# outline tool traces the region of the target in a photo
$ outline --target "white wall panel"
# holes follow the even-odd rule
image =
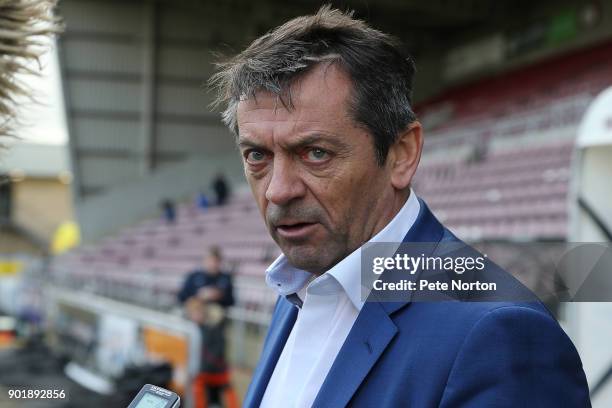
[[[70,79],[68,85],[73,110],[91,110],[114,111],[137,112],[141,109],[142,95],[140,83],[82,80]]]
[[[87,0],[64,0],[60,2],[60,13],[63,17],[66,24],[66,28],[68,32],[73,32],[78,31],[100,33],[110,33],[140,35],[142,31],[142,5],[137,3],[127,1],[110,3],[105,1]]]
[[[74,118],[74,131],[79,134],[78,145],[79,148],[93,149],[99,148],[104,149],[111,149],[131,151],[137,151],[139,144],[139,138],[140,126],[139,122],[121,121],[116,121],[103,119],[81,118]]]
[[[178,76],[191,79],[202,79],[203,83],[214,71],[213,62],[213,57],[210,50],[203,49],[172,47],[160,47],[158,59],[158,71],[160,75]]]
[[[85,177],[89,186],[105,186],[109,185],[116,186],[137,178],[139,174],[140,169],[138,161],[124,158],[100,157],[87,157],[87,160],[81,161],[80,168],[83,177]]]
[[[212,154],[226,153],[235,151],[235,144],[233,135],[226,128],[219,126],[193,126],[181,124],[158,124],[157,129],[157,141],[158,149],[163,152],[198,152]],[[238,154],[236,149],[236,155]]]
[[[209,22],[203,19],[201,14],[182,8],[173,6],[171,7],[164,7],[160,20],[160,32],[163,38],[206,41],[210,39],[211,35],[210,26]]]
[[[209,105],[212,101],[211,95],[206,92],[205,85],[196,85],[195,82],[193,86],[184,86],[160,85],[158,89],[158,112],[174,114],[211,115]]]
[[[67,38],[63,40],[63,48],[69,71],[105,72],[114,73],[139,73],[141,69],[143,55],[141,45],[136,43],[93,42],[85,39]]]

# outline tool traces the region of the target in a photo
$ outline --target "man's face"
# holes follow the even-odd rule
[[[220,271],[221,261],[218,257],[212,254],[210,254],[205,257],[204,261],[204,265],[208,273],[212,274],[216,274]]]
[[[347,107],[352,85],[348,76],[337,66],[319,64],[292,85],[291,90],[293,109],[287,110],[274,94],[261,91],[254,97],[240,102],[238,108],[239,144],[246,176],[271,235],[294,266],[316,274],[322,273],[341,260],[368,240],[389,221],[393,191],[389,178],[389,166],[377,165],[372,136],[350,118]]]

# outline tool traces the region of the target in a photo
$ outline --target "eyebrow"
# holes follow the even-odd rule
[[[349,145],[337,139],[327,138],[323,135],[316,133],[318,134],[313,134],[304,136],[293,142],[285,144],[290,150],[294,150],[302,148],[309,145],[316,144],[320,142],[324,142],[332,145],[340,149],[344,150],[349,148]],[[239,138],[238,143],[238,147],[265,148],[264,146],[258,143],[248,139]]]
[[[238,146],[241,147],[247,147],[258,148],[262,148],[263,146],[253,141],[246,139],[239,139],[238,142]]]

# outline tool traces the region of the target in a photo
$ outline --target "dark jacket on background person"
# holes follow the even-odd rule
[[[223,176],[218,176],[212,183],[213,190],[215,191],[217,201],[216,204],[220,206],[225,204],[230,194],[230,190],[229,186],[227,182]]]
[[[232,280],[229,274],[222,272],[218,274],[210,274],[201,268],[190,273],[185,280],[181,289],[178,294],[178,299],[182,304],[188,299],[196,295],[201,288],[206,287],[214,287],[220,289],[223,295],[219,300],[212,302],[224,307],[228,307],[234,305],[233,289]]]

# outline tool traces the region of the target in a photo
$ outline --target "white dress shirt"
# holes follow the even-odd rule
[[[287,258],[283,255],[276,259],[266,272],[266,283],[277,290],[282,296],[297,294],[302,303],[295,323],[283,349],[267,387],[260,406],[266,408],[289,407],[311,407],[323,382],[358,315],[363,305],[361,282],[361,257],[359,248],[330,269],[318,277],[308,272],[295,268],[289,264]],[[393,242],[399,245],[415,221],[420,209],[420,204],[412,190],[408,200],[392,220],[368,242]]]

